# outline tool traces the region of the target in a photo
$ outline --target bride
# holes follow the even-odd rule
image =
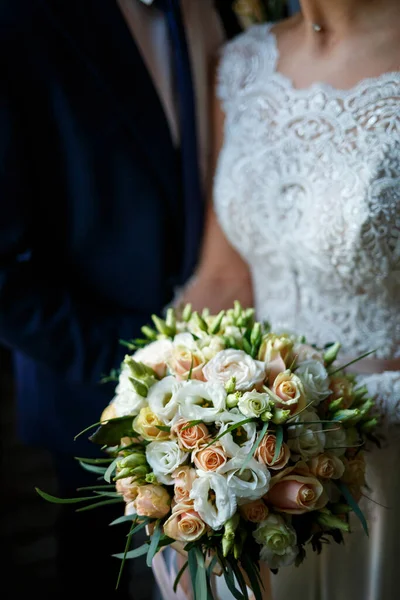
[[[215,135],[219,154],[214,185],[214,209],[210,205],[202,258],[195,278],[182,297],[199,309],[207,304],[213,312],[231,305],[234,299],[256,307],[259,318],[270,320],[274,328],[306,333],[309,340],[321,345],[339,340],[345,356],[354,356],[376,349],[375,356],[354,365],[372,395],[378,397],[385,439],[382,449],[367,453],[367,480],[371,490],[360,502],[370,524],[370,538],[366,537],[356,519],[344,546],[327,545],[319,557],[310,551],[301,568],[287,567],[271,579],[274,600],[290,600],[294,595],[304,600],[390,600],[398,597],[400,538],[400,473],[397,465],[400,452],[400,18],[399,0],[301,0],[301,13],[277,25],[256,25],[224,47],[218,71]],[[220,590],[221,598],[231,597],[226,591]]]

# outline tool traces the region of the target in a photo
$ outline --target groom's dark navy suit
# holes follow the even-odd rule
[[[15,354],[19,429],[25,441],[45,446],[58,455],[87,455],[92,449],[84,439],[73,442],[74,435],[97,418],[112,396],[113,388],[99,383],[100,377],[119,365],[125,350],[118,340],[136,337],[153,312],[158,314],[171,299],[175,286],[183,283],[196,263],[202,229],[200,193],[190,193],[190,164],[187,170],[187,157],[173,145],[168,124],[153,83],[115,0],[3,0],[0,7],[0,340]],[[230,25],[236,25],[227,0],[216,2]]]

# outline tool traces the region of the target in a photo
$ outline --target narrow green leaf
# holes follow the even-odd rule
[[[75,459],[76,460],[82,463],[94,465],[104,464],[108,464],[112,462],[114,458],[92,458],[74,457]]]
[[[262,593],[258,577],[256,572],[257,566],[254,564],[246,553],[242,553],[241,562],[243,568],[246,573],[256,600],[262,600]]]
[[[96,490],[107,489],[111,489],[109,488],[115,489],[115,486],[112,484],[104,484],[102,485],[97,485],[82,487],[76,488],[76,491],[85,491],[92,490],[92,491]]]
[[[169,432],[171,431],[171,427],[168,426],[156,425],[156,428],[160,430],[161,431],[170,433]]]
[[[125,560],[137,558],[146,554],[147,554],[149,546],[147,542],[141,546],[135,549],[131,550],[125,554],[125,552],[112,555],[114,557],[122,560],[126,559]]]
[[[158,545],[161,537],[162,532],[161,521],[159,520],[155,523],[155,527],[151,539],[150,545],[148,550],[146,562],[148,567],[151,567],[153,559],[158,549]]]
[[[153,519],[145,518],[144,521],[140,521],[135,527],[133,533],[135,534],[137,533],[146,527],[152,520]]]
[[[174,581],[173,590],[175,594],[177,592],[177,588],[182,577],[184,573],[188,566],[188,561],[186,561],[178,573]]]
[[[233,571],[239,584],[241,591],[245,600],[249,600],[248,591],[248,589],[245,580],[237,562],[235,559],[230,559],[229,562],[231,565]]]
[[[241,468],[240,474],[242,474],[251,460],[254,456],[258,448],[261,443],[268,428],[269,424],[267,421],[263,426],[262,429],[259,434],[250,451],[245,460]]]
[[[196,585],[197,571],[197,560],[196,556],[195,547],[193,546],[188,552],[188,560],[191,582],[193,590],[193,596],[194,600],[198,600],[197,597]]]
[[[212,575],[214,568],[218,562],[218,557],[216,554],[211,561],[209,565],[207,571],[208,569],[208,576],[210,577]]]
[[[78,433],[74,438],[74,441],[76,441],[76,439],[89,431],[95,427],[101,425],[101,421],[95,423],[90,425],[83,430]]]
[[[232,568],[228,563],[224,572],[224,577],[228,588],[232,594],[236,599],[237,600],[244,600],[244,597],[242,593],[238,590],[237,591],[233,570],[232,572]]]
[[[136,519],[136,515],[124,515],[120,517],[109,523],[109,526],[112,526],[124,523],[128,521],[133,521]]]
[[[254,422],[256,418],[252,417],[243,420],[230,426],[226,430],[221,433],[213,440],[207,444],[204,448],[204,449],[214,444],[225,435],[250,422]]]
[[[121,494],[117,492],[105,491],[94,490],[94,494],[104,497],[117,498],[121,498]]]
[[[275,451],[272,463],[273,465],[278,459],[281,451],[283,440],[283,427],[278,425],[276,428],[276,433],[275,431],[276,438],[276,442]]]
[[[193,354],[191,354],[191,362],[190,369],[188,375],[187,380],[191,380],[192,376],[193,368],[194,361]]]
[[[71,504],[78,503],[89,500],[93,500],[95,498],[93,495],[84,497],[76,498],[59,498],[51,495],[47,493],[36,487],[35,488],[36,492],[43,498],[47,501],[56,504]]]
[[[97,502],[78,509],[77,508],[75,512],[83,512],[89,510],[95,509],[95,508],[107,505],[112,504],[123,502],[123,500],[122,495],[120,499],[110,499],[102,501]]]
[[[369,536],[368,524],[365,517],[357,502],[355,500],[351,494],[347,486],[343,482],[335,481],[337,486],[352,509],[359,519],[366,534],[368,538]]]
[[[98,428],[89,438],[90,441],[98,445],[115,446],[119,445],[122,437],[134,437],[134,432],[132,428],[133,420],[133,416],[126,416],[108,420],[103,422],[102,422]]]
[[[337,368],[333,371],[329,372],[329,376],[330,376],[334,375],[348,367],[356,363],[370,355],[375,353],[378,350],[376,349],[365,353],[345,364]]]
[[[201,420],[193,420],[188,423],[185,427],[183,427],[181,431],[184,431],[196,425],[203,423],[203,420],[199,419]]]
[[[207,600],[207,594],[208,590],[207,585],[207,572],[204,561],[204,557],[199,547],[196,547],[194,550],[196,554],[197,567],[197,571],[195,583],[196,590],[197,596],[197,600]]]
[[[114,589],[118,590],[119,588],[120,583],[127,556],[130,546],[132,538],[134,527],[134,523],[132,523],[130,530],[128,534],[123,557],[119,571],[116,586],[116,588]]]
[[[98,465],[93,465],[81,462],[79,462],[80,466],[85,470],[94,473],[100,474],[104,476],[104,475],[106,471],[106,467],[96,466]]]
[[[117,463],[120,459],[121,461],[121,457],[118,457],[113,460],[113,461],[108,467],[104,474],[104,479],[109,483],[111,482],[111,478],[116,468]]]

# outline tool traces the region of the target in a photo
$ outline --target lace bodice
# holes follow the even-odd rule
[[[338,90],[326,84],[315,84],[304,90],[295,89],[291,81],[276,70],[278,52],[275,37],[268,25],[256,25],[228,44],[224,49],[219,72],[219,95],[226,113],[225,139],[215,179],[215,204],[218,217],[227,236],[248,262],[253,273],[256,305],[260,316],[269,320],[274,327],[306,334],[310,342],[321,344],[339,340],[346,355],[356,355],[378,348],[376,355],[383,358],[400,358],[400,71],[364,80],[350,90]]]

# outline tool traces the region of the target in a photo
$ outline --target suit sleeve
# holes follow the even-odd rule
[[[118,367],[126,350],[118,341],[137,336],[141,326],[149,321],[149,315],[133,312],[122,314],[97,306],[96,299],[74,297],[66,285],[55,282],[50,267],[46,270],[35,252],[35,239],[40,233],[34,225],[37,221],[31,185],[32,179],[30,172],[29,157],[25,155],[24,145],[26,137],[20,118],[15,114],[15,104],[10,97],[6,78],[2,77],[0,83],[0,339],[5,345],[17,350],[54,370],[72,382],[97,382],[101,375],[109,372],[111,368]]]

